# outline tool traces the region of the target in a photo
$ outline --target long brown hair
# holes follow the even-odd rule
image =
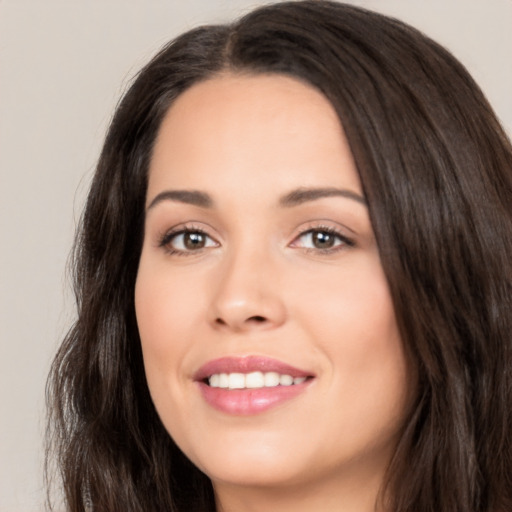
[[[434,42],[402,22],[355,7],[324,1],[298,1],[261,7],[231,25],[201,27],[186,33],[167,45],[138,75],[115,112],[99,161],[76,240],[73,261],[78,317],[57,354],[48,383],[49,421],[49,450],[58,462],[68,511],[120,512],[177,511],[215,511],[214,495],[210,480],[189,462],[163,428],[148,394],[134,309],[134,288],[143,235],[144,207],[149,161],[160,124],[173,99],[193,84],[226,70],[236,73],[279,73],[293,76],[318,88],[331,101],[341,120],[357,163],[404,344],[419,377],[417,395],[389,468],[382,496],[391,512],[502,512],[512,510],[512,148],[483,94],[460,63]]]

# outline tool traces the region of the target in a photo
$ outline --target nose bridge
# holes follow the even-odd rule
[[[252,240],[247,243],[241,243],[229,249],[225,258],[219,270],[216,289],[212,299],[212,306],[213,320],[217,326],[221,325],[236,330],[245,330],[263,326],[276,326],[281,324],[285,317],[285,308],[279,288],[279,274],[278,263],[264,243],[256,244]]]

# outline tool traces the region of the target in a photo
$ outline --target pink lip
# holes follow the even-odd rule
[[[203,380],[214,374],[225,373],[247,373],[256,371],[267,372],[275,372],[290,375],[293,377],[308,377],[313,376],[311,372],[305,371],[294,367],[280,361],[266,357],[258,356],[246,356],[244,357],[225,357],[210,361],[201,367],[194,376],[194,380]]]
[[[234,415],[251,415],[260,413],[291,399],[304,392],[309,386],[313,377],[312,373],[299,369],[277,360],[259,356],[249,356],[247,357],[225,357],[208,362],[199,369],[194,376],[203,397],[209,405],[222,412]],[[268,372],[275,372],[296,377],[309,377],[305,382],[295,385],[253,389],[231,390],[220,388],[212,388],[206,383],[206,379],[214,374],[225,373],[247,373],[255,371]]]

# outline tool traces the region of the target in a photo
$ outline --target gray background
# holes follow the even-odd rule
[[[0,0],[0,283],[0,512],[29,512],[43,510],[42,455],[42,435],[44,431],[44,385],[51,358],[73,318],[73,302],[65,269],[74,230],[105,130],[115,105],[133,73],[165,42],[176,34],[205,22],[221,22],[243,13],[262,2],[243,0],[122,0]],[[449,48],[467,67],[482,87],[511,135],[512,127],[512,0],[362,0],[353,2],[398,17],[416,26]]]

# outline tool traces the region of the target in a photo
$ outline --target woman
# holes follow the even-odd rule
[[[68,510],[121,511],[192,511],[297,510],[501,512],[512,509],[512,321],[510,313],[512,298],[512,153],[510,144],[483,95],[459,63],[441,47],[401,22],[357,8],[330,2],[307,1],[278,4],[258,9],[232,25],[203,27],[189,32],[169,44],[142,70],[120,104],[111,125],[88,198],[75,253],[78,318],[55,360],[49,387],[53,441],[59,461]]]

